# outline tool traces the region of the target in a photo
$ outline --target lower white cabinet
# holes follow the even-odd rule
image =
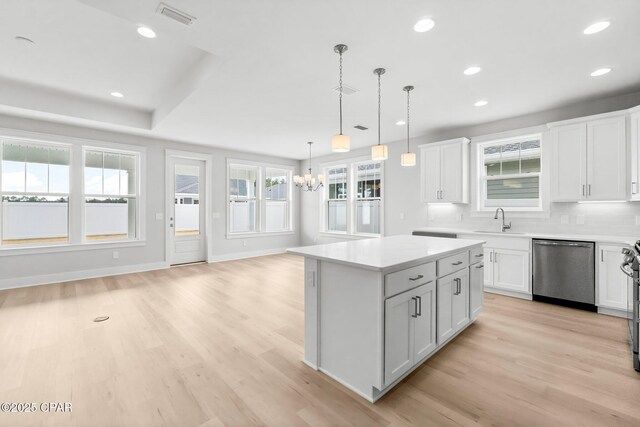
[[[437,284],[437,309],[438,317],[437,327],[438,343],[442,343],[451,337],[469,322],[470,318],[469,311],[469,270],[466,268],[457,272],[438,279]]]
[[[598,266],[597,285],[598,307],[601,307],[625,311],[629,309],[629,304],[632,299],[629,294],[632,282],[630,278],[620,271],[620,266],[623,257],[622,252],[623,246],[611,245],[598,245]]]
[[[436,337],[436,282],[430,282],[385,300],[385,368],[384,380],[385,384],[390,384],[401,376],[418,362],[435,350],[437,344]]]
[[[488,288],[493,288],[521,293],[530,293],[529,286],[530,280],[529,278],[530,274],[529,251],[485,247],[484,285]]]
[[[470,271],[469,276],[470,300],[470,315],[471,319],[476,319],[483,309],[484,271],[484,261],[479,263],[473,264],[469,267]]]

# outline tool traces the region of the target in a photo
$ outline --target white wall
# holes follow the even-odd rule
[[[498,227],[492,215],[476,216],[471,205],[426,205],[420,202],[420,165],[413,167],[401,167],[400,154],[406,151],[406,141],[389,142],[389,159],[385,161],[385,214],[384,219],[385,235],[410,234],[414,229],[427,226],[466,228],[472,230],[481,230]],[[552,203],[547,217],[528,218],[508,213],[507,220],[512,219],[514,231],[562,231],[576,233],[613,234],[640,238],[640,226],[636,226],[636,216],[640,214],[640,203],[592,204]],[[469,137],[474,141],[483,140],[486,135],[507,136],[527,128],[528,132],[545,130],[545,125],[549,122],[626,109],[640,104],[640,92],[586,102],[582,102],[524,116],[471,126],[448,129],[441,129],[427,135],[411,138],[411,150],[419,154],[417,145],[461,137]],[[301,198],[302,245],[340,241],[344,238],[322,235],[319,231],[320,193],[305,193]],[[315,173],[320,173],[319,164],[370,155],[370,148],[364,148],[341,154],[335,154],[313,159],[312,166]],[[569,224],[561,224],[564,215],[568,216]],[[301,169],[308,169],[308,162],[303,162]],[[475,185],[473,180],[469,191],[474,191]],[[548,152],[544,151],[543,156],[548,162]],[[543,184],[548,187],[548,173]],[[472,151],[470,162],[474,161]]]
[[[29,255],[23,254],[7,256],[0,254],[0,287],[10,287],[13,279],[22,284],[30,282],[25,278],[39,276],[56,277],[74,272],[131,270],[133,266],[162,265],[165,261],[165,220],[156,220],[156,213],[165,214],[165,150],[170,149],[211,154],[213,158],[213,181],[209,194],[212,212],[219,215],[213,222],[213,252],[210,256],[215,259],[230,258],[299,245],[298,209],[297,192],[294,193],[295,234],[239,239],[226,239],[226,158],[230,158],[287,165],[297,167],[298,161],[235,151],[175,142],[68,125],[0,115],[0,128],[36,132],[145,147],[146,153],[146,205],[144,221],[146,225],[146,243],[142,246],[119,248],[119,259],[113,259],[113,249],[102,248],[98,245],[85,246],[79,251],[33,254]]]

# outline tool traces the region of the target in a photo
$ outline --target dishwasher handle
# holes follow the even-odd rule
[[[533,244],[535,245],[546,246],[561,246],[578,247],[591,248],[593,247],[593,243],[580,243],[576,242],[554,241],[540,241],[534,240]]]

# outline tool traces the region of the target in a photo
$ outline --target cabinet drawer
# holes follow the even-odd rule
[[[470,264],[474,264],[480,262],[482,262],[484,258],[484,252],[483,247],[479,247],[471,250],[470,249],[469,258],[469,262]]]
[[[465,251],[457,254],[455,254],[437,261],[437,273],[438,277],[441,277],[469,266],[469,252]]]
[[[385,275],[385,295],[387,298],[431,281],[435,280],[436,276],[436,267],[434,262],[430,262],[396,272]]]

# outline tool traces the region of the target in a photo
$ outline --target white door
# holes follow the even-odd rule
[[[454,334],[455,328],[452,309],[453,305],[453,293],[456,288],[455,275],[453,274],[437,280],[437,323],[438,345],[440,345]]]
[[[628,276],[621,272],[619,267],[622,259],[622,246],[599,245],[598,284],[598,306],[621,310],[628,310]]]
[[[454,330],[456,332],[466,325],[469,321],[469,273],[468,269],[463,270],[463,271],[456,273],[457,287],[453,294],[452,307]]]
[[[522,251],[502,249],[495,249],[493,255],[494,273],[494,287],[519,292],[529,292],[529,253],[526,251]]]
[[[413,348],[414,318],[417,318],[417,302],[413,291],[408,291],[390,298],[385,301],[385,371],[384,376],[386,385],[390,384],[401,376],[413,366]]]
[[[626,142],[625,117],[615,117],[588,122],[587,127],[587,194],[589,200],[623,200],[627,199],[626,152]]]
[[[462,190],[463,188],[461,167],[462,163],[462,143],[454,143],[452,144],[446,144],[441,147],[441,183],[440,187],[441,193],[440,201],[454,203],[462,202]]]
[[[434,147],[432,148],[422,148],[421,154],[422,158],[421,165],[422,184],[423,198],[423,202],[436,202],[440,201],[441,170],[440,163],[440,147]]]
[[[436,285],[434,281],[421,286],[410,292],[418,299],[418,315],[414,320],[415,325],[414,338],[414,362],[418,362],[430,354],[436,347]]]
[[[552,171],[552,201],[575,201],[586,200],[587,196],[586,169],[587,165],[586,152],[586,123],[560,126],[552,129],[553,154],[552,159],[553,168]]]
[[[166,172],[174,175],[170,182],[168,195],[170,199],[169,222],[169,261],[171,265],[206,261],[206,220],[205,209],[207,201],[206,196],[205,161],[171,157],[169,161],[170,169]]]
[[[470,266],[470,277],[469,281],[470,293],[470,316],[474,319],[481,313],[483,306],[483,294],[484,270],[484,263],[482,262]]]

